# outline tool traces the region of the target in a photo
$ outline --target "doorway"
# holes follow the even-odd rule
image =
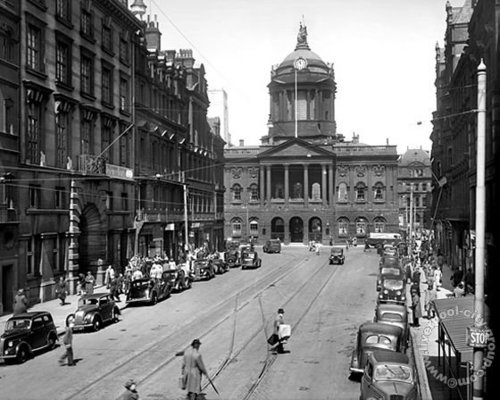
[[[303,241],[303,220],[299,217],[295,217],[291,218],[289,226],[290,230],[290,241],[296,243],[302,243]]]
[[[0,298],[2,305],[0,308],[0,315],[3,314],[12,312],[13,308],[13,296],[15,288],[14,285],[14,275],[13,277],[14,266],[11,264],[7,264],[2,266],[0,264]]]

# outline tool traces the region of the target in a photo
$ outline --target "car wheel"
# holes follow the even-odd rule
[[[95,316],[92,323],[93,329],[96,332],[100,330],[102,326],[102,321],[100,317],[99,316]]]
[[[185,278],[184,284],[184,288],[186,289],[190,289],[192,287],[191,280],[189,278]]]
[[[119,319],[120,311],[119,313],[118,309],[115,308],[113,311],[112,318],[113,322],[116,323],[120,320]]]
[[[21,364],[25,362],[29,359],[29,355],[30,355],[28,348],[24,345],[20,347],[17,357],[17,361]]]
[[[55,348],[56,343],[57,339],[57,335],[55,333],[51,332],[48,337],[47,342],[47,346],[49,350],[51,350]]]
[[[70,325],[69,324],[69,320],[71,319],[74,320],[75,316],[74,314],[69,314],[66,318],[66,326]]]

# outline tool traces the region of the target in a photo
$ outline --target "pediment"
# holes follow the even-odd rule
[[[335,154],[321,147],[320,147],[299,139],[293,139],[270,149],[269,149],[259,155],[259,158],[266,158],[270,157],[275,158],[296,158],[327,157],[331,157]]]

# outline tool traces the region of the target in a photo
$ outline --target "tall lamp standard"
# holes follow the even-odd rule
[[[294,104],[295,124],[295,136],[297,139],[298,135],[298,107],[297,109],[298,103],[298,92],[297,75],[298,71],[300,71],[306,68],[307,66],[307,60],[302,57],[298,57],[294,62],[294,74],[295,92],[294,96],[295,100]]]

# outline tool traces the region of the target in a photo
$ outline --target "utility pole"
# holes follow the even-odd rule
[[[414,208],[413,201],[413,183],[410,183],[410,208],[409,212],[410,216],[409,229],[409,244],[410,252],[414,251],[413,250],[413,221],[413,206]]]
[[[185,181],[185,171],[181,172],[182,176],[183,193],[184,213],[184,222],[185,250],[187,256],[188,246],[188,236],[189,232],[188,221],[188,214],[187,189],[187,185]]]
[[[486,67],[482,59],[477,70],[477,84],[478,88],[477,107],[477,149],[476,172],[476,206],[475,221],[476,237],[475,270],[474,325],[468,329],[468,344],[473,347],[473,400],[482,400],[484,393],[484,378],[485,372],[483,364],[484,350],[488,343],[488,329],[486,324],[484,310],[485,306],[484,297],[485,240],[485,146],[486,114]]]

